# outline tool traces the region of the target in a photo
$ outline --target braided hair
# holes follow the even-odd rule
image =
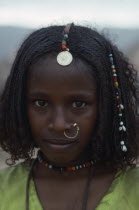
[[[78,26],[72,25],[69,35],[68,47],[74,58],[77,57],[85,61],[92,66],[92,73],[96,78],[98,90],[99,107],[96,132],[91,141],[92,158],[97,162],[123,168],[129,165],[132,165],[137,158],[138,152],[138,146],[136,125],[137,105],[137,72],[120,51],[103,35],[102,35],[95,30],[88,27]],[[29,67],[36,61],[44,56],[51,53],[59,53],[61,47],[62,33],[65,26],[52,26],[35,31],[30,35],[29,35],[23,43],[18,51],[12,67],[11,72],[7,80],[0,102],[0,146],[7,152],[11,154],[11,159],[13,162],[19,159],[29,160],[32,157],[35,146],[31,133],[29,123],[27,118],[26,103],[26,80]],[[114,60],[118,75],[122,98],[124,103],[125,118],[127,130],[126,143],[128,150],[125,155],[121,150],[119,140],[118,123],[116,109],[117,105],[115,101],[113,82],[111,73],[111,67],[108,56],[110,52],[113,54]]]

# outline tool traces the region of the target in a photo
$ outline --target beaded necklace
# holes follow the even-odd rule
[[[48,161],[44,159],[43,155],[41,151],[38,151],[38,156],[37,154],[38,158],[38,161],[44,166],[50,169],[54,169],[54,170],[62,172],[65,171],[75,171],[83,168],[87,168],[92,166],[93,164],[94,166],[94,162],[92,160],[85,162],[85,163],[73,166],[65,167],[54,166],[54,165],[48,163]]]

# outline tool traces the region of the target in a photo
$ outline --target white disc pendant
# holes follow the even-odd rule
[[[71,63],[73,59],[72,54],[68,51],[64,51],[60,52],[57,56],[57,60],[58,64],[63,65],[61,66],[66,66],[70,64]]]

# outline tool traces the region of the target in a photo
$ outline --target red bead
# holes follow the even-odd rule
[[[68,171],[73,171],[72,167],[68,167],[67,170]]]
[[[66,50],[67,48],[67,46],[66,45],[62,45],[62,50]]]
[[[91,163],[89,162],[87,162],[85,163],[86,167],[90,167],[91,165]]]
[[[46,163],[44,162],[42,162],[42,164],[44,167]]]
[[[114,82],[117,82],[117,77],[114,77]]]

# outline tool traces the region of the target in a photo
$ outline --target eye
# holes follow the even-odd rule
[[[72,103],[73,107],[76,108],[83,108],[87,105],[86,102],[78,101],[76,101]]]
[[[48,106],[48,102],[44,100],[36,100],[35,103],[36,106],[41,107],[47,107]]]

